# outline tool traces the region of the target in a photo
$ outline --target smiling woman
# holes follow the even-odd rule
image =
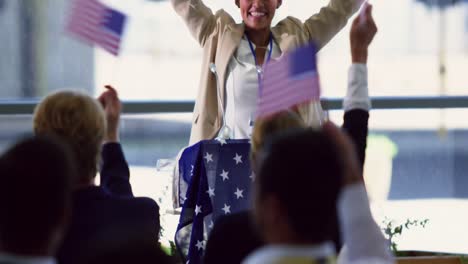
[[[264,61],[265,51],[268,47],[268,41],[270,37],[270,27],[277,8],[281,7],[282,0],[253,1],[253,0],[236,0],[236,4],[240,9],[241,14],[245,27],[245,33],[251,41],[255,44],[256,48],[255,52],[258,64],[263,65]]]
[[[203,139],[213,139],[223,124],[230,128],[230,137],[238,139],[249,137],[253,116],[256,110],[256,101],[263,70],[262,66],[271,59],[276,59],[286,52],[313,41],[320,48],[329,42],[345,25],[349,17],[358,10],[363,0],[330,0],[329,5],[323,8],[319,12],[303,22],[293,17],[288,17],[282,20],[275,26],[271,26],[276,10],[282,5],[282,0],[236,0],[235,4],[239,7],[243,23],[237,24],[231,16],[223,10],[214,13],[200,0],[171,0],[175,10],[183,19],[194,37],[204,49],[201,80],[200,86],[194,112],[190,143],[195,143]]]

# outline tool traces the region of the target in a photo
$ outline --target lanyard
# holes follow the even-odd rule
[[[263,77],[263,71],[262,67],[258,64],[258,62],[255,50],[253,44],[249,38],[246,33],[246,37],[249,43],[249,46],[253,55],[256,67],[258,80],[259,92],[259,96],[261,93],[262,86],[261,84]],[[271,33],[269,43],[270,48],[266,62],[264,62],[264,65],[270,61],[272,55],[273,47],[273,36]],[[251,117],[249,121],[249,125],[252,129],[253,125],[253,118]]]
[[[252,54],[254,58],[255,64],[257,68],[258,81],[259,85],[259,93],[261,88],[261,83],[263,76],[263,70],[261,66],[259,65],[256,54],[253,44],[247,35],[246,33],[246,37],[249,43],[249,46],[251,50]],[[264,65],[270,61],[272,55],[273,47],[273,36],[274,35],[270,34],[270,38],[269,43],[270,48],[266,62],[264,62]]]

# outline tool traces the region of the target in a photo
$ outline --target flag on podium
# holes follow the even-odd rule
[[[97,0],[75,0],[71,10],[69,21],[66,29],[73,35],[83,41],[89,44],[98,46],[116,56],[118,55],[120,50],[122,37],[127,19],[127,16],[123,13],[110,7],[109,7]]]
[[[260,93],[258,101],[257,117],[269,116],[280,111],[288,109],[296,105],[314,100],[320,100],[320,89],[316,55],[317,49],[313,43],[299,48],[283,57],[277,61],[272,61],[266,65],[263,80],[260,87]]]
[[[251,186],[255,176],[252,172],[249,160],[250,146],[249,140],[208,140],[202,141],[184,150],[179,161],[179,201],[183,208],[175,236],[175,242],[179,251],[190,264],[203,263],[207,240],[216,220],[223,216],[247,210],[251,207],[251,196],[252,190]]]

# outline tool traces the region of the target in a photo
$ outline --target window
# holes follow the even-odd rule
[[[91,48],[70,37],[64,29],[68,16],[71,1],[57,0],[33,1],[4,1],[0,10],[0,27],[3,33],[0,48],[3,59],[0,63],[0,84],[3,88],[0,92],[2,98],[40,97],[50,91],[66,87],[84,88],[96,93],[103,84],[111,83],[118,87],[124,99],[150,99],[165,100],[194,99],[198,86],[202,51],[190,35],[181,18],[176,15],[169,1],[130,0],[126,1],[108,0],[104,2],[126,13],[130,17],[124,37],[121,56],[115,58],[99,49]],[[464,71],[466,63],[466,19],[467,7],[461,4],[447,8],[445,12],[429,8],[418,2],[409,0],[375,2],[374,15],[380,31],[371,47],[369,61],[371,95],[464,95],[468,80]],[[350,26],[345,27],[320,53],[320,73],[325,96],[343,96],[346,84],[347,69],[350,62],[348,38]],[[278,10],[276,22],[290,14],[304,19],[327,4],[327,0],[312,1],[288,1]],[[239,11],[232,0],[205,0],[206,4],[214,11],[223,8],[240,21]],[[445,77],[439,76],[439,61],[443,57],[447,71]]]
[[[194,100],[198,88],[202,51],[168,1],[134,0],[101,0],[130,16],[119,57],[114,57],[99,49],[88,46],[70,37],[64,30],[71,1],[59,0],[24,0],[10,1],[0,0],[0,104],[25,99],[39,99],[54,90],[65,88],[79,88],[97,96],[104,84],[114,84],[123,100]],[[466,177],[468,158],[468,104],[466,109],[441,110],[435,109],[373,110],[371,114],[366,169],[366,177],[373,200],[373,213],[379,225],[386,218],[401,222],[411,219],[430,219],[426,228],[406,230],[399,241],[400,249],[449,252],[468,254],[466,221],[468,212],[468,181]],[[380,30],[369,52],[369,88],[371,96],[415,96],[466,95],[468,91],[467,57],[468,7],[465,3],[450,7],[443,11],[427,7],[415,0],[392,0],[388,1],[374,1],[374,16]],[[125,115],[121,124],[123,146],[131,168],[135,194],[153,197],[162,205],[162,215],[170,208],[169,171],[155,169],[159,159],[173,159],[188,142],[192,113],[176,114],[149,113],[143,115]],[[319,69],[324,97],[341,97],[345,95],[347,80],[347,70],[350,64],[348,24],[319,54]],[[0,152],[23,135],[31,133],[31,115],[4,114],[0,110]],[[327,4],[328,0],[301,1],[286,1],[278,11],[275,22],[289,15],[304,19]],[[204,0],[213,11],[223,8],[240,21],[239,11],[232,0]],[[165,238],[172,239],[178,216],[165,214],[167,231]],[[330,118],[341,124],[342,111],[331,111]],[[440,72],[441,63],[446,71]]]

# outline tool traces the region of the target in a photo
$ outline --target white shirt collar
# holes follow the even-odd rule
[[[309,257],[314,259],[321,258],[326,258],[336,256],[334,245],[332,242],[324,242],[324,243],[317,245],[302,246],[280,245],[272,245],[266,246],[255,251],[246,258],[242,264],[266,263],[264,264],[273,263],[279,258],[284,257]]]
[[[243,37],[237,50],[235,56],[236,59],[243,62],[251,62],[255,65],[255,62],[253,58],[252,50],[250,48],[249,42],[245,35]],[[278,51],[278,53],[281,53],[274,40],[273,41],[273,49]],[[268,54],[270,50],[270,45],[268,42],[266,50],[266,54]],[[256,48],[256,45],[252,42],[254,49]],[[273,58],[273,53],[272,56]],[[281,54],[277,55],[278,56]],[[266,61],[266,56],[265,59]]]
[[[25,264],[56,264],[56,260],[52,257],[40,256],[21,256],[12,254],[4,253],[0,253],[0,263],[4,263]]]

